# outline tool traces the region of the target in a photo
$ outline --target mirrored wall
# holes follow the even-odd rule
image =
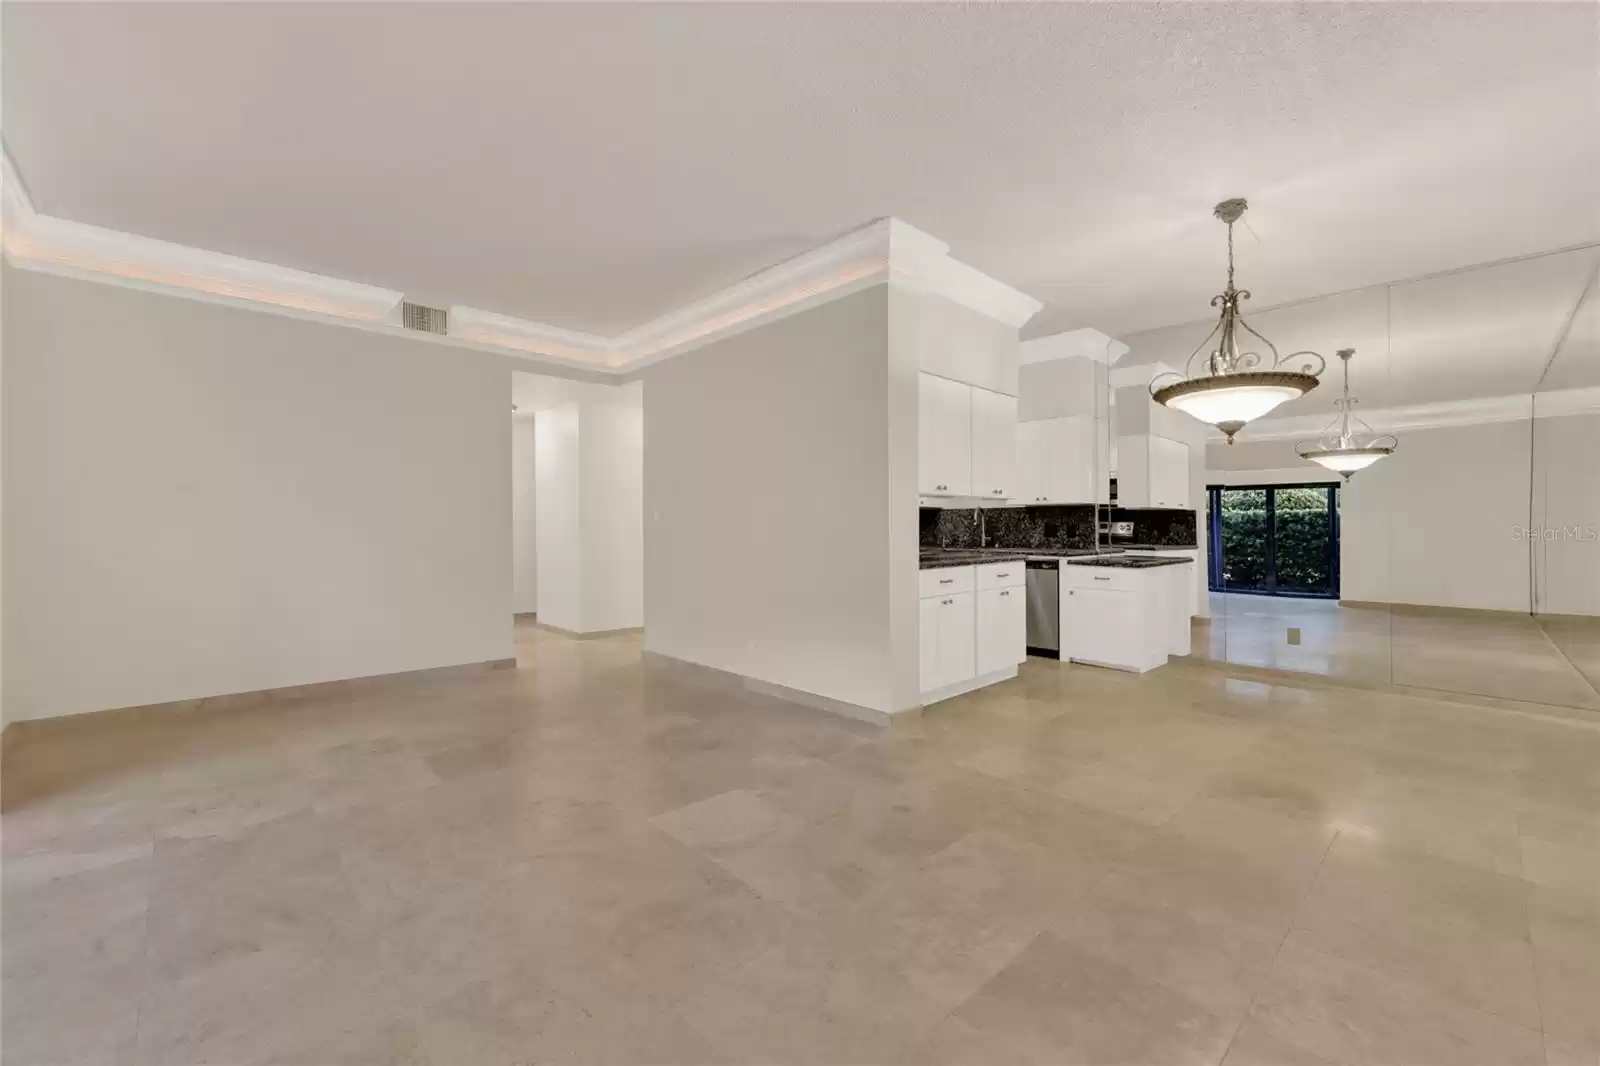
[[[1377,432],[1397,435],[1397,450],[1349,480],[1300,458],[1296,445],[1313,441],[1336,416],[1341,381],[1336,361],[1316,390],[1245,428],[1234,445],[1210,442],[1200,530],[1208,566],[1211,618],[1195,623],[1194,655],[1231,664],[1312,674],[1351,682],[1447,691],[1600,713],[1600,299],[1595,285],[1600,249],[1586,248],[1326,297],[1254,315],[1254,325],[1284,351],[1356,349],[1349,366],[1354,409]],[[1134,359],[1181,364],[1210,323],[1127,337]]]

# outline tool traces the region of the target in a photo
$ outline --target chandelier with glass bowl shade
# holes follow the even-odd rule
[[[1248,422],[1315,388],[1327,364],[1320,354],[1303,350],[1282,357],[1274,345],[1247,323],[1240,309],[1241,302],[1250,298],[1251,292],[1234,288],[1233,227],[1247,209],[1247,200],[1236,198],[1217,203],[1213,214],[1227,224],[1228,274],[1225,290],[1210,302],[1221,309],[1218,323],[1189,357],[1182,375],[1172,372],[1159,375],[1149,385],[1154,402],[1181,411],[1220,429],[1231,446],[1235,434]],[[1268,349],[1270,361],[1260,352],[1249,349],[1252,337]],[[1215,346],[1201,359],[1201,354],[1215,339]]]
[[[1343,363],[1343,395],[1335,403],[1342,411],[1315,442],[1300,442],[1295,447],[1300,457],[1342,474],[1346,481],[1356,472],[1393,453],[1398,445],[1397,438],[1390,434],[1378,435],[1360,418],[1352,416],[1351,409],[1358,401],[1349,396],[1349,363],[1354,354],[1354,349],[1341,349],[1336,354]]]

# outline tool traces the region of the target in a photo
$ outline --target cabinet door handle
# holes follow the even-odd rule
[[[939,584],[944,585],[953,583],[953,579],[940,579]]]
[[[1109,577],[1101,576],[1094,576],[1094,580],[1101,581],[1109,581],[1110,579]]]
[[[1003,597],[1008,597],[1010,594],[1009,590],[1003,590],[999,593]]]
[[[953,605],[953,599],[946,599],[942,601],[944,605]]]
[[[1009,577],[1009,573],[999,573],[996,578],[1005,578]]]

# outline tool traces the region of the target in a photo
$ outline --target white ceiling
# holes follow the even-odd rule
[[[1342,380],[1334,351],[1348,347],[1357,350],[1351,365],[1352,390],[1363,410],[1526,394],[1549,389],[1600,386],[1600,301],[1590,299],[1558,354],[1557,347],[1600,261],[1600,248],[1537,257],[1391,285],[1381,285],[1256,313],[1246,303],[1246,319],[1285,355],[1306,348],[1326,355],[1330,371],[1316,390],[1277,409],[1274,418],[1333,411]],[[1118,365],[1158,362],[1181,369],[1217,320],[1211,319],[1123,336],[1130,349]]]
[[[4,136],[41,212],[585,330],[613,335],[877,216],[894,214],[952,244],[953,254],[1047,302],[1029,335],[1091,325],[1115,335],[1195,318],[1221,282],[1222,228],[1208,215],[1215,200],[1245,194],[1254,204],[1240,243],[1240,270],[1262,305],[1600,239],[1600,4],[921,5],[65,4],[4,3]]]

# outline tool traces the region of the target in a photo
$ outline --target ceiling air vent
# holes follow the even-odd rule
[[[434,308],[405,301],[402,305],[404,329],[443,335],[447,333],[447,311],[442,308]]]

